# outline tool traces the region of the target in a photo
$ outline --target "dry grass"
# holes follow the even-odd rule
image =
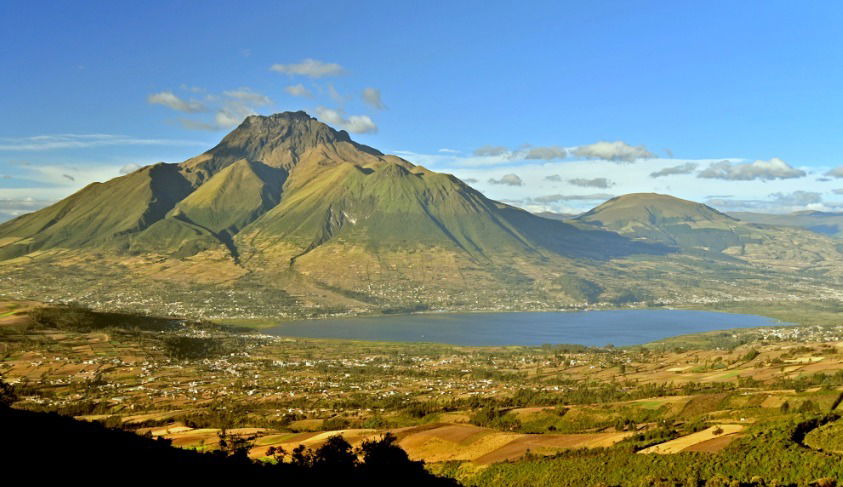
[[[687,435],[673,440],[650,447],[640,451],[639,453],[646,454],[652,453],[663,454],[670,454],[685,451],[694,446],[714,439],[718,439],[741,432],[744,428],[744,425],[732,424],[721,424],[710,427],[705,430]],[[719,434],[714,433],[720,430]]]

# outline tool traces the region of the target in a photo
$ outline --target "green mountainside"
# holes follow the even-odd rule
[[[578,222],[595,225],[635,238],[656,241],[686,249],[700,249],[720,251],[740,244],[748,240],[746,233],[741,225],[737,220],[703,204],[693,202],[666,195],[641,193],[626,195],[614,198],[576,218]]]
[[[416,309],[552,309],[598,302],[619,303],[642,301],[672,303],[690,299],[723,299],[769,294],[772,281],[788,297],[821,286],[823,293],[835,293],[843,259],[832,239],[799,229],[748,224],[703,205],[663,195],[637,194],[618,197],[578,217],[567,221],[544,218],[490,199],[453,176],[435,172],[352,141],[346,132],[332,129],[301,111],[250,117],[209,151],[179,164],[156,164],[104,183],[96,183],[51,206],[0,225],[0,292],[17,296],[89,301],[103,307],[131,307],[143,310],[157,306],[176,314],[253,317],[308,313]],[[739,278],[742,287],[723,291]]]

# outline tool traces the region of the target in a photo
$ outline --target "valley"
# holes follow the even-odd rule
[[[1,374],[17,393],[16,407],[36,411],[51,411],[170,440],[179,448],[214,451],[221,431],[251,438],[250,457],[263,460],[270,445],[289,451],[301,444],[315,449],[333,435],[341,435],[354,446],[390,431],[412,459],[424,460],[432,472],[454,477],[467,485],[483,485],[500,475],[515,476],[549,462],[573,468],[586,458],[609,460],[621,455],[642,457],[699,455],[716,462],[742,448],[757,447],[757,437],[799,418],[839,414],[843,387],[843,325],[836,323],[709,332],[639,346],[612,348],[558,344],[530,347],[462,347],[447,345],[284,338],[200,322],[90,312],[81,308],[51,307],[35,302],[6,301],[0,311]],[[746,465],[741,475],[784,479]],[[829,426],[805,440],[813,445],[825,443]],[[796,469],[787,475],[809,475]],[[730,474],[722,464],[720,474]]]

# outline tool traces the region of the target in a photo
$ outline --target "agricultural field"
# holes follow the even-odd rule
[[[820,455],[799,472],[819,479],[825,461],[839,458],[843,391],[843,325],[773,327],[712,333],[626,348],[550,344],[538,347],[464,347],[436,344],[383,343],[273,337],[248,329],[174,319],[93,312],[82,308],[50,306],[32,302],[0,301],[0,375],[15,388],[18,409],[56,412],[149,436],[168,438],[174,446],[205,452],[217,449],[221,435],[236,435],[249,440],[249,457],[266,462],[270,446],[290,451],[301,445],[314,450],[338,434],[355,447],[390,432],[412,460],[423,460],[431,471],[453,477],[467,485],[530,485],[524,479],[547,479],[544,485],[590,485],[589,476],[580,484],[558,472],[589,468],[590,462],[631,462],[630,479],[618,479],[617,486],[658,473],[670,480],[668,465],[694,457],[701,481],[723,473],[746,482],[764,472],[732,467],[727,460],[769,435],[794,443],[806,455]]]

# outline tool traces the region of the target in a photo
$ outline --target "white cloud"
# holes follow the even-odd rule
[[[164,106],[177,111],[188,113],[196,113],[206,111],[206,107],[200,102],[193,100],[185,100],[179,97],[170,91],[163,91],[161,92],[152,94],[147,97],[147,101],[152,104],[156,104]]]
[[[305,97],[309,98],[313,97],[313,93],[302,84],[299,83],[294,85],[289,85],[284,88],[285,92],[293,96],[300,97]]]
[[[778,204],[786,206],[803,206],[822,203],[822,193],[809,191],[798,190],[790,193],[774,193],[770,195],[774,204]]]
[[[12,138],[0,138],[0,151],[43,151],[61,149],[78,149],[107,146],[159,145],[164,146],[204,146],[205,142],[174,139],[153,139],[111,134],[54,134]]]
[[[328,124],[347,131],[351,133],[373,133],[377,132],[377,126],[367,115],[354,115],[346,117],[342,110],[331,109],[321,106],[316,108],[316,117],[322,121]]]
[[[526,150],[523,156],[525,159],[532,160],[549,160],[562,159],[567,158],[568,152],[565,148],[558,146],[550,146],[546,147],[531,147]]]
[[[567,182],[575,186],[586,187],[592,187],[602,189],[606,189],[614,185],[614,183],[603,177],[598,178],[594,178],[590,179],[586,178],[577,178],[569,179]]]
[[[722,161],[714,163],[697,174],[699,178],[728,180],[733,181],[742,181],[759,180],[766,181],[778,179],[790,179],[804,177],[807,172],[794,168],[779,158],[775,157],[767,161],[757,160],[751,163],[734,163],[730,161]]]
[[[650,176],[653,178],[675,175],[683,175],[692,173],[698,166],[696,163],[687,163],[669,167],[650,173]]]
[[[633,162],[639,159],[648,159],[656,157],[642,145],[636,146],[632,146],[622,141],[609,142],[607,141],[600,141],[593,144],[577,147],[573,152],[575,156],[592,159],[598,159],[616,162]]]
[[[837,178],[843,178],[843,166],[838,166],[826,172],[825,175],[830,177]]]
[[[509,151],[506,147],[500,146],[485,145],[481,147],[474,150],[473,155],[480,157],[494,157],[504,155],[509,153]]]
[[[503,175],[503,176],[498,179],[491,178],[487,181],[491,184],[496,184],[512,186],[522,186],[523,182],[521,178],[517,175],[513,173]]]
[[[381,96],[381,91],[375,88],[367,87],[362,92],[362,99],[369,105],[374,108],[380,110],[384,110],[385,106],[382,101]]]
[[[298,63],[288,64],[275,64],[270,67],[270,70],[290,75],[296,75],[305,76],[313,78],[319,78],[331,76],[335,76],[345,73],[344,69],[339,64],[333,63],[327,63],[317,60],[308,58]]]
[[[536,202],[533,198],[555,194],[566,196],[580,196],[571,180],[589,181],[602,178],[612,183],[611,190],[614,195],[642,192],[669,194],[694,201],[704,202],[710,199],[722,199],[766,202],[767,207],[773,208],[771,193],[788,194],[800,189],[825,193],[828,199],[819,204],[811,203],[800,209],[834,208],[838,200],[843,201],[843,194],[837,195],[832,190],[840,187],[839,180],[824,182],[797,180],[803,185],[795,187],[793,179],[776,179],[760,184],[756,181],[701,179],[696,177],[696,170],[726,160],[734,164],[746,162],[736,158],[700,159],[646,159],[633,164],[619,164],[606,160],[529,161],[510,158],[511,150],[494,150],[496,146],[489,146],[492,153],[503,155],[481,157],[473,154],[454,154],[435,152],[431,154],[420,154],[406,151],[399,153],[402,157],[437,171],[448,172],[463,180],[472,179],[477,181],[473,186],[490,198],[509,201],[531,211],[548,211],[574,213],[588,210],[594,206],[595,200],[565,199],[547,203]],[[697,169],[687,174],[676,174],[669,177],[652,178],[651,173],[686,165],[693,165]],[[522,181],[521,186],[489,183],[489,178],[499,181],[503,175],[515,173]],[[795,207],[785,211],[793,211],[801,208]],[[713,197],[724,194],[732,197]],[[781,207],[780,201],[774,207]]]
[[[255,112],[251,107],[244,105],[231,105],[218,110],[214,118],[214,123],[217,128],[224,129],[232,128],[240,124],[247,116],[255,114]]]
[[[238,125],[248,116],[256,113],[258,108],[274,104],[272,99],[247,87],[224,91],[219,95],[212,94],[207,96],[207,100],[214,108],[214,114],[211,120],[204,118],[200,119],[186,118],[179,119],[180,124],[186,129],[211,131],[226,130]]]

